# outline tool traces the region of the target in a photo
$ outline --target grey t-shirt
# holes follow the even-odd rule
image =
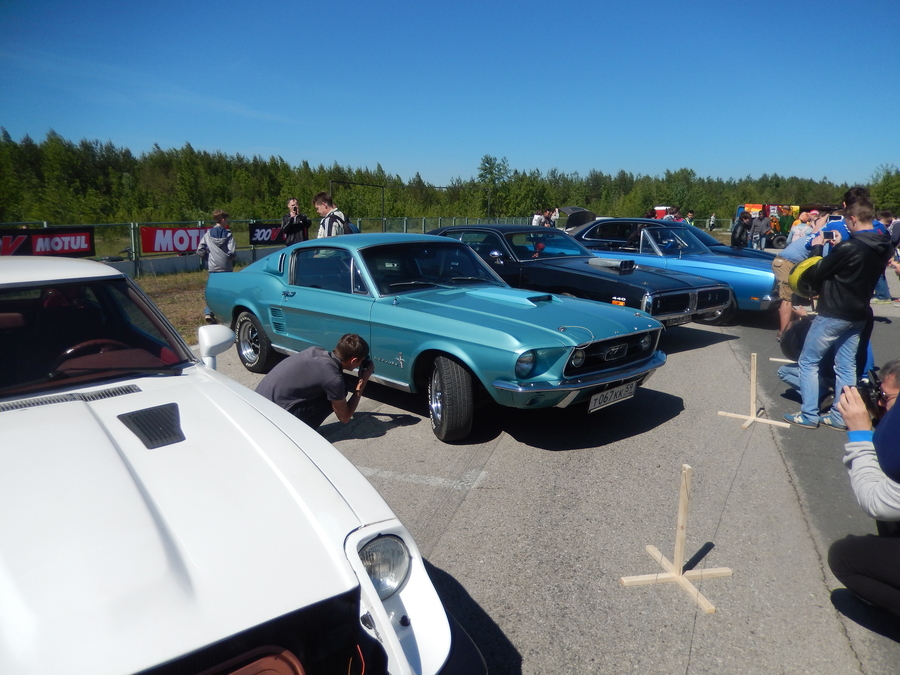
[[[346,398],[346,386],[340,362],[330,353],[319,347],[311,347],[281,361],[266,375],[256,388],[256,392],[274,402],[283,408],[290,411],[298,405],[325,396],[329,401],[333,401]]]

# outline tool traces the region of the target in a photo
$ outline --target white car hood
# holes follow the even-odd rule
[[[91,402],[75,400],[0,413],[4,442],[0,456],[0,673],[139,671],[291,611],[356,587],[358,582],[343,553],[344,537],[359,526],[361,520],[316,463],[342,468],[344,458],[319,437],[277,407],[197,365],[180,376],[132,380],[142,391]],[[117,415],[176,402],[185,440],[149,450]],[[347,462],[351,474],[345,489],[366,484]],[[315,447],[309,456],[282,429],[304,442]],[[391,512],[379,498],[374,509],[379,518]]]

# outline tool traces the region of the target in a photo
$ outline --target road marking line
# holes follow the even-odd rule
[[[386,470],[360,466],[356,468],[367,478],[379,478],[429,486],[437,488],[457,490],[469,490],[477,487],[487,474],[486,471],[472,470],[463,475],[458,479],[451,479],[432,476],[426,476],[414,474],[409,474]]]

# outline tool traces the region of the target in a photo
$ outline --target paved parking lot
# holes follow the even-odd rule
[[[423,398],[371,385],[355,419],[345,426],[330,417],[320,431],[368,477],[415,535],[444,601],[480,646],[492,673],[893,673],[900,663],[898,644],[835,610],[841,594],[824,561],[829,541],[846,533],[874,531],[854,503],[840,461],[844,436],[831,430],[780,429],[760,423],[743,430],[740,420],[719,416],[717,411],[749,412],[749,353],[759,352],[761,403],[775,419],[797,404],[784,399],[769,358],[782,356],[773,338],[775,322],[750,315],[734,326],[716,329],[691,324],[668,331],[663,346],[670,360],[631,400],[589,415],[582,410],[515,411],[494,407],[481,410],[471,440],[450,446],[433,438]],[[680,469],[685,462],[694,468],[685,558],[700,554],[696,568],[730,566],[734,576],[697,583],[718,611],[705,615],[682,589],[670,584],[623,588],[618,578],[661,570],[644,548],[651,543],[672,559]],[[879,362],[897,355],[899,308],[877,305],[876,356]],[[231,352],[220,359],[220,370],[252,387],[261,378],[240,368]],[[871,615],[856,618],[871,625]]]

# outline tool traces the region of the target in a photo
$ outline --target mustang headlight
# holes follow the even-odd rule
[[[652,343],[652,337],[648,332],[641,340],[640,344],[642,351],[646,351],[651,347]]]
[[[522,378],[528,377],[534,370],[536,363],[536,356],[534,351],[528,351],[519,356],[516,362],[515,369],[517,377]]]
[[[380,599],[384,600],[392,595],[403,585],[410,571],[410,555],[407,547],[400,538],[392,535],[384,535],[371,540],[360,549],[359,556]]]
[[[576,349],[573,353],[571,359],[571,365],[575,368],[580,368],[584,364],[585,360],[585,351],[582,349]]]

